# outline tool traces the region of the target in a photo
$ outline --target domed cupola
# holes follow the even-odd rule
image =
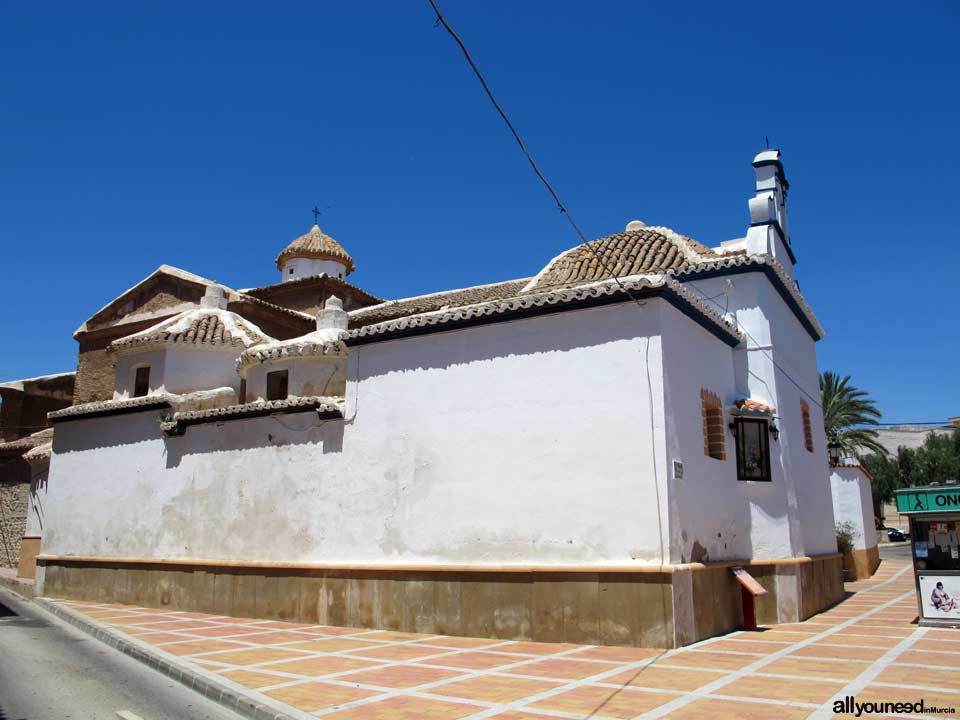
[[[323,274],[342,279],[354,271],[355,265],[351,257],[337,241],[322,231],[316,223],[310,231],[292,241],[277,257],[276,263],[282,274],[282,282],[291,281],[311,276]]]

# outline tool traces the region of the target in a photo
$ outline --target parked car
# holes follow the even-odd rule
[[[897,528],[887,527],[885,529],[889,542],[901,542],[909,540],[909,534]]]

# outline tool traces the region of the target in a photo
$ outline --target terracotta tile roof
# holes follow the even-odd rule
[[[257,298],[270,297],[307,286],[321,283],[332,286],[333,294],[343,297],[346,293],[341,290],[341,288],[351,291],[353,296],[361,298],[371,304],[384,302],[382,298],[378,297],[359,287],[344,280],[325,273],[321,273],[259,287],[243,289],[237,292]]]
[[[300,236],[291,242],[278,256],[276,260],[277,267],[282,270],[284,262],[291,258],[327,259],[342,263],[345,267],[345,275],[355,271],[355,265],[353,259],[337,241],[325,233],[315,224],[308,233]]]
[[[196,411],[178,412],[174,414],[172,419],[161,423],[162,430],[169,434],[180,434],[189,425],[262,416],[276,413],[314,411],[324,417],[343,417],[343,412],[337,398],[317,396],[305,396],[303,397],[292,397],[282,400],[255,402]]]
[[[52,438],[53,434],[53,428],[47,428],[36,433],[0,444],[0,452],[17,451],[26,451],[49,442]]]
[[[343,331],[335,331],[320,330],[303,336],[283,341],[277,341],[261,344],[244,351],[236,360],[236,368],[243,378],[246,367],[260,363],[287,358],[312,356],[345,357],[347,353],[347,347],[341,339]]]
[[[213,281],[173,266],[164,264],[148,276],[112,300],[87,319],[74,333],[74,337],[103,327],[118,324],[116,318],[103,317],[114,314],[108,311],[118,311],[121,305],[132,298],[138,290],[145,288],[152,282],[164,276],[177,279],[196,286],[205,287],[217,284]],[[145,313],[135,311],[131,313],[122,312],[122,322],[130,322],[131,318],[139,320],[146,317],[171,314],[167,308]],[[233,292],[230,288],[225,288],[229,294]]]
[[[253,305],[257,305],[301,320],[305,320],[312,325],[315,324],[315,317],[307,313],[282,306],[272,302],[267,301],[253,295],[241,292],[236,292],[229,300],[229,305],[247,303]]]
[[[772,407],[762,402],[751,399],[740,399],[734,402],[734,406],[740,411],[760,414],[775,415],[775,409]]]
[[[151,344],[171,344],[243,349],[272,339],[260,330],[257,326],[233,312],[214,308],[202,308],[182,313],[159,323],[141,332],[116,340],[110,345],[111,349],[118,350],[137,348]]]
[[[31,449],[22,456],[24,460],[33,461],[44,459],[49,459],[52,451],[52,442],[48,441]]]
[[[554,258],[528,286],[525,292],[535,292],[557,287],[572,286],[617,277],[682,270],[687,267],[719,259],[723,257],[700,243],[663,227],[647,227],[639,230],[625,231],[579,245]]]
[[[733,346],[743,340],[738,330],[675,279],[665,274],[653,274],[621,279],[619,283],[611,279],[570,288],[560,288],[471,304],[457,306],[431,312],[424,312],[350,329],[343,338],[347,345],[358,344],[392,336],[427,332],[433,326],[476,324],[493,321],[494,317],[526,316],[546,312],[554,312],[566,306],[573,308],[612,300],[625,294],[624,290],[641,293],[663,293],[675,305]]]
[[[356,330],[409,317],[467,308],[471,306],[601,281],[617,278],[622,282],[633,276],[674,277],[682,282],[706,274],[763,270],[814,339],[824,338],[824,331],[794,281],[774,257],[766,255],[749,256],[741,251],[718,253],[698,242],[664,227],[649,227],[615,234],[591,242],[604,259],[603,268],[588,246],[580,245],[553,259],[534,279],[509,281],[391,301],[350,312],[350,329]],[[694,299],[694,305],[713,311],[695,291],[687,293]],[[421,322],[436,325],[436,319],[431,316]],[[355,338],[373,333],[358,333]]]
[[[354,311],[349,314],[351,328],[360,327],[417,314],[436,311],[446,308],[453,308],[517,296],[531,278],[524,278],[496,283],[440,292],[392,301]]]
[[[100,401],[75,405],[63,409],[48,413],[47,417],[53,423],[90,417],[111,415],[170,407],[172,398],[163,394],[151,395],[123,400]]]

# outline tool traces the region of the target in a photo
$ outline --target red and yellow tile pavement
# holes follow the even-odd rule
[[[859,702],[918,702],[960,710],[960,632],[917,627],[912,573],[904,561],[886,560],[871,580],[848,584],[846,601],[804,622],[727,635],[673,651],[504,641],[305,625],[73,601],[60,601],[74,611],[233,684],[255,699],[265,696],[286,705],[292,715],[356,720],[432,720],[451,719],[546,720],[550,718],[675,718],[684,719],[833,718],[833,700],[851,695]],[[935,713],[920,717],[950,718],[951,714]],[[887,713],[872,717],[917,717]]]

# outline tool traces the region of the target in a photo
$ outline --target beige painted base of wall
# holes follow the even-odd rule
[[[871,577],[876,571],[880,563],[879,546],[876,545],[866,549],[856,549],[849,552],[845,552],[843,556],[843,564],[844,570],[848,571],[848,576],[850,580],[861,580]]]
[[[38,565],[38,593],[49,597],[123,603],[238,616],[346,626],[466,636],[607,645],[677,647],[742,627],[741,588],[730,571],[731,563],[675,565],[652,569],[554,571],[549,568],[495,571],[400,569],[361,569],[266,565],[244,566],[198,562],[82,560],[41,556]],[[757,600],[757,616],[760,623],[791,622],[804,619],[842,598],[842,556],[837,555],[743,564],[769,592]]]
[[[41,540],[40,536],[30,536],[24,535],[21,540],[17,577],[21,578],[30,579],[35,578],[36,572],[36,559],[40,552]]]

